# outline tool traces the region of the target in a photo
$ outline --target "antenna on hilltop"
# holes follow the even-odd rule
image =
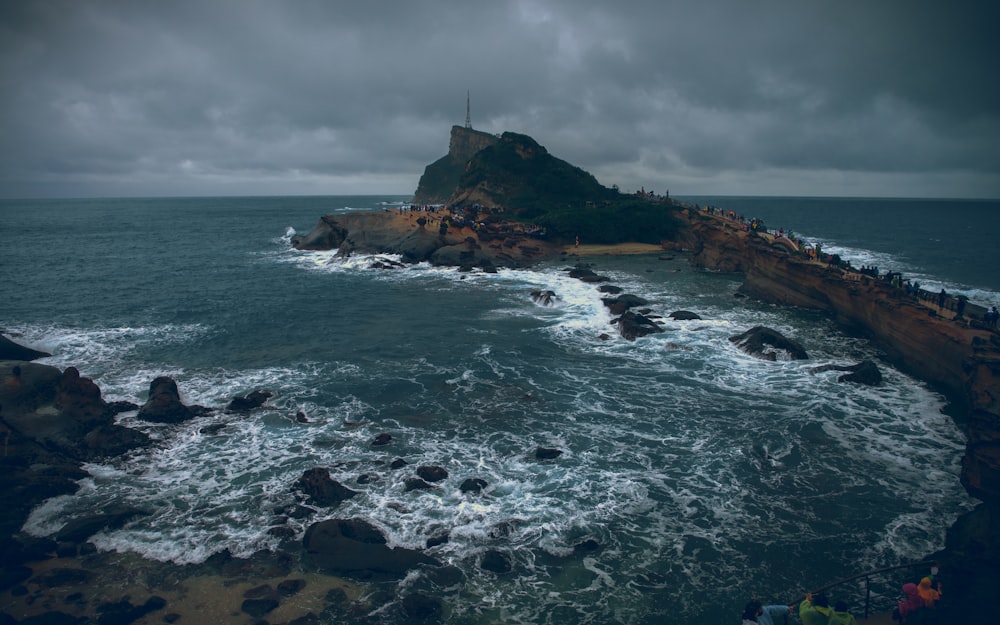
[[[469,90],[467,93],[467,113],[466,117],[465,126],[468,130],[472,128],[471,119],[470,96]]]

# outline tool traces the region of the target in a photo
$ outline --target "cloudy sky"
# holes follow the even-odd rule
[[[530,135],[553,154],[592,172],[604,185],[685,195],[796,195],[1000,197],[1000,2],[988,1],[860,0],[385,0],[210,0],[188,1],[3,0],[0,11],[0,197],[67,196],[321,194],[411,194],[425,166],[447,152],[450,126],[465,124],[467,91],[471,92],[473,127],[490,132],[514,131]]]

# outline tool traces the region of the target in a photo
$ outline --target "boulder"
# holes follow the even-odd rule
[[[611,281],[608,277],[596,274],[593,270],[585,267],[576,267],[569,270],[569,276],[588,283],[601,283]]]
[[[417,468],[416,472],[419,477],[428,482],[438,482],[448,478],[448,471],[442,467],[438,466],[425,465]]]
[[[826,365],[812,369],[812,373],[816,373],[833,370],[847,373],[838,377],[838,382],[851,382],[874,386],[881,384],[882,380],[881,372],[875,363],[869,360],[865,360],[857,364],[848,366]]]
[[[86,421],[95,421],[107,416],[109,411],[107,403],[102,399],[101,389],[89,378],[81,377],[77,369],[71,366],[64,371],[58,385],[55,405],[64,415]]]
[[[551,290],[536,290],[531,292],[532,300],[536,303],[545,306],[551,306],[557,298],[555,292]]]
[[[680,310],[681,311],[675,311],[669,314],[669,318],[676,320],[701,320],[702,318],[697,314],[693,312]]]
[[[187,406],[182,403],[176,382],[168,376],[161,376],[154,379],[150,384],[147,402],[139,409],[138,418],[146,421],[158,423],[179,423],[207,413],[207,409],[199,406]]]
[[[485,480],[478,478],[470,478],[465,480],[464,480],[460,486],[460,491],[463,493],[480,493],[489,485]]]
[[[434,488],[431,484],[420,478],[408,478],[404,481],[405,487],[405,491],[408,492],[414,490],[425,490]]]
[[[634,340],[637,338],[651,334],[665,332],[662,328],[649,318],[631,311],[627,311],[611,323],[617,323],[620,335],[628,340]]]
[[[804,348],[797,342],[785,337],[775,330],[761,326],[756,326],[741,334],[732,336],[728,339],[741,349],[751,355],[767,360],[776,361],[778,352],[784,352],[789,360],[795,360],[808,359],[808,355]]]
[[[295,486],[310,502],[323,507],[332,507],[359,494],[359,492],[349,489],[330,477],[328,469],[320,467],[307,470],[295,483]]]
[[[11,340],[0,333],[0,360],[27,361],[31,361],[51,356],[51,354],[24,346]]]
[[[302,541],[307,560],[325,573],[343,575],[366,580],[382,580],[401,579],[410,570],[420,565],[438,566],[440,562],[416,550],[401,548],[390,548],[382,532],[364,519],[332,519],[315,523],[308,528]]]
[[[227,406],[227,410],[239,412],[246,412],[258,408],[264,404],[267,400],[273,396],[272,391],[260,390],[255,390],[242,397],[234,397]]]
[[[621,294],[614,298],[602,298],[602,302],[609,308],[612,314],[619,315],[634,307],[647,305],[649,302],[643,298],[630,294]]]

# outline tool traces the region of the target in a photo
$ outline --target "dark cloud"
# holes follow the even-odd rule
[[[838,194],[1000,196],[1000,85],[993,75],[1000,47],[990,30],[1000,16],[993,2],[939,3],[913,1],[812,3],[787,0],[748,2],[545,0],[478,3],[443,0],[407,3],[302,1],[125,2],[14,0],[0,7],[0,195],[108,194],[411,193],[424,166],[446,152],[450,125],[464,123],[466,89],[472,91],[474,127],[493,132],[511,130],[532,135],[552,153],[593,172],[603,183],[695,194]]]

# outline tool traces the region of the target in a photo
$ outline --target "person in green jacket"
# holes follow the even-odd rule
[[[799,615],[803,625],[827,625],[830,621],[830,615],[832,611],[825,595],[819,594],[814,598],[812,593],[807,593],[806,598],[800,605],[799,611]]]
[[[837,601],[829,616],[828,623],[830,625],[857,625],[857,622],[854,616],[848,612],[848,607],[845,601]]]

